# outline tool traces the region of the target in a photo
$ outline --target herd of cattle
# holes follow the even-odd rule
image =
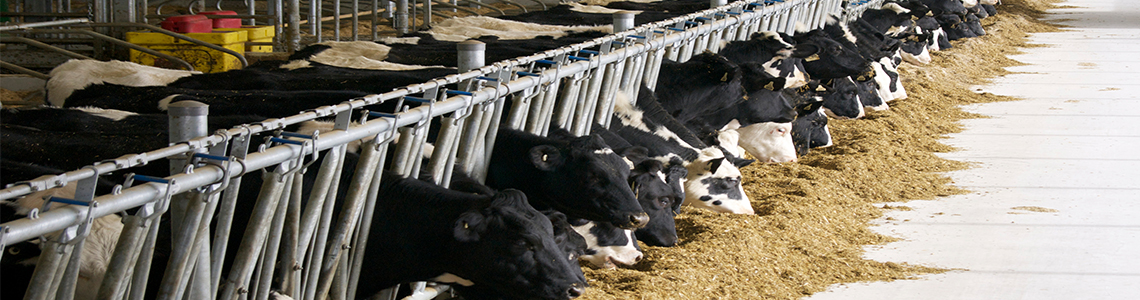
[[[633,100],[618,92],[610,127],[594,126],[589,135],[580,137],[553,127],[547,137],[503,128],[498,134],[484,184],[464,176],[454,176],[449,188],[395,175],[383,177],[368,240],[381,241],[368,245],[356,297],[365,298],[395,284],[417,281],[451,283],[466,299],[568,299],[580,296],[587,284],[577,261],[602,269],[633,265],[642,258],[637,240],[650,246],[669,247],[678,243],[674,220],[683,205],[727,213],[754,214],[752,206],[742,187],[740,168],[754,162],[793,162],[811,148],[830,146],[827,118],[861,118],[865,108],[884,110],[890,101],[907,98],[896,69],[903,63],[929,64],[930,52],[951,47],[950,40],[985,35],[978,20],[996,12],[988,0],[887,0],[881,9],[870,9],[849,25],[831,19],[823,29],[799,30],[794,35],[759,31],[746,40],[721,43],[718,53],[704,52],[684,62],[663,61],[655,91],[642,87]],[[472,38],[486,43],[488,61],[506,60],[609,35],[610,14],[619,10],[636,12],[637,24],[667,19],[708,8],[704,0],[663,0],[659,2],[612,2],[602,7],[571,3],[516,16],[456,18],[425,31],[375,42],[320,43],[294,53],[287,61],[262,61],[240,70],[209,74],[159,69],[122,62],[71,61],[54,69],[47,85],[49,106],[1,111],[3,184],[79,169],[94,162],[168,146],[165,109],[173,102],[192,99],[210,105],[210,131],[280,117],[456,73],[455,43]],[[113,215],[101,219],[85,246],[76,298],[94,298],[122,223]],[[40,251],[37,240],[7,245],[3,255],[3,299],[21,299]],[[3,222],[25,216],[48,196],[68,197],[68,191],[56,189],[1,203]],[[257,172],[243,177],[241,197],[255,197],[263,179]],[[165,164],[155,163],[130,169],[137,174],[167,174]],[[154,268],[162,270],[170,245],[168,241],[155,250]],[[289,129],[305,132],[328,127],[316,121]],[[252,198],[237,206],[235,216],[251,215]],[[355,149],[344,156],[346,171],[356,166]],[[305,179],[307,195],[317,172],[308,172]],[[151,280],[146,295],[153,297],[159,280]],[[367,108],[374,111],[395,111],[395,106]],[[235,222],[233,232],[243,232],[244,222]],[[101,182],[98,189],[109,191],[113,183]],[[239,245],[241,236],[234,234],[229,245]],[[341,183],[346,185],[352,172],[343,172]]]

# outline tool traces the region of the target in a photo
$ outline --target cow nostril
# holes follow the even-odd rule
[[[576,298],[582,295],[582,288],[577,286],[571,286],[567,291],[567,296],[569,296],[569,298]]]
[[[639,228],[643,227],[647,224],[649,220],[649,216],[646,213],[642,212],[644,213],[635,214],[630,216],[630,220],[633,225],[637,228]]]
[[[640,261],[643,257],[643,255],[639,255],[641,254],[637,255],[637,256],[633,258],[633,262],[636,263]]]

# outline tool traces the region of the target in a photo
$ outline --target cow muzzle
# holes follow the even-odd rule
[[[650,220],[649,215],[643,212],[638,213],[634,213],[628,214],[627,222],[619,225],[620,228],[625,229],[630,229],[630,230],[644,227]]]

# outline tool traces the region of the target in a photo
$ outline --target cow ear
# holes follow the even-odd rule
[[[712,173],[716,173],[716,172],[725,159],[724,157],[715,159],[709,161],[709,172]]]
[[[564,159],[560,151],[556,147],[548,145],[540,145],[531,148],[529,152],[531,161],[538,169],[545,171],[551,171],[562,165]]]
[[[792,52],[791,57],[800,58],[805,58],[809,57],[818,53],[820,49],[817,45],[809,44],[797,44],[794,48]]]
[[[499,192],[494,196],[491,206],[500,207],[516,207],[523,206],[530,207],[526,195],[522,192],[515,189],[506,189]]]
[[[460,217],[456,220],[454,230],[454,237],[460,242],[474,242],[479,241],[482,230],[485,226],[484,220],[484,216],[477,211],[469,211],[460,215]]]
[[[647,159],[649,155],[647,148],[639,146],[633,146],[619,150],[619,154],[629,160],[635,164],[638,164]]]

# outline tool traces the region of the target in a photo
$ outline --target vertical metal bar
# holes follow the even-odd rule
[[[255,0],[244,0],[245,4],[247,8],[246,13],[250,15],[255,15],[256,11]],[[255,18],[245,20],[245,25],[257,25],[256,22],[257,22]],[[291,11],[296,11],[300,8],[291,4],[290,7]],[[291,23],[290,26],[296,26],[296,23]]]
[[[401,134],[398,139],[397,146],[390,170],[398,173],[405,177],[410,176],[410,170],[412,167],[409,163],[409,158],[415,140],[412,128],[402,127],[396,130]]]
[[[472,170],[472,175],[475,176],[478,181],[485,182],[489,162],[494,149],[494,146],[497,139],[497,135],[501,121],[505,100],[503,97],[495,100],[493,109],[489,123],[489,125],[484,143],[485,150],[478,170]]]
[[[315,30],[313,34],[316,36],[316,41],[319,42],[323,41],[323,0],[314,0],[311,5],[315,5],[315,14],[316,16],[313,22],[315,22]]]
[[[368,238],[369,234],[376,201],[377,201],[380,184],[382,178],[383,168],[377,168],[375,173],[369,186],[367,197],[360,223],[354,242],[355,247],[351,248],[351,255],[352,259],[349,265],[351,269],[346,294],[346,299],[354,300],[359,279],[359,275],[369,239]],[[387,153],[387,149],[390,143],[385,143],[381,145],[377,145],[378,140],[374,140],[364,145],[368,147],[379,147],[378,152],[380,156],[379,161],[382,162],[386,160]]]
[[[334,22],[333,29],[333,41],[341,41],[341,29],[340,31],[341,23],[341,0],[331,0],[333,5],[333,24]]]
[[[154,248],[157,242],[157,236],[160,229],[161,213],[166,209],[161,209],[156,216],[148,221],[148,230],[146,239],[141,247],[139,260],[134,269],[130,289],[130,300],[140,300],[144,298],[151,265],[152,265]]]
[[[273,276],[281,243],[281,239],[285,225],[285,220],[289,212],[290,208],[289,204],[293,202],[300,203],[300,190],[304,180],[303,175],[304,171],[302,170],[293,173],[287,180],[281,195],[282,198],[279,202],[272,220],[270,231],[265,245],[261,260],[262,267],[260,271],[259,281],[255,295],[255,299],[267,299]],[[288,265],[286,262],[281,265]]]
[[[298,252],[303,254],[298,257],[308,256],[306,265],[308,269],[305,273],[303,299],[315,299],[318,280],[320,272],[329,230],[331,225],[336,198],[344,165],[343,160],[347,148],[342,144],[325,155],[333,155],[335,150],[335,156],[326,158],[325,164],[331,166],[331,172],[323,172],[330,167],[322,165],[322,173],[318,173],[318,183],[329,182],[329,186],[314,188],[311,194],[310,201],[315,198],[319,202],[311,202],[305,210],[319,213],[319,218],[308,222],[302,219],[302,228],[307,232],[313,231],[313,226],[305,227],[305,224],[312,224],[319,221],[315,231],[316,237],[311,236],[314,233],[302,234],[303,242],[299,244]],[[317,214],[307,214],[302,218],[316,217]],[[331,176],[331,178],[321,180],[323,176]]]
[[[432,6],[432,1],[428,0],[424,0],[424,13],[422,28],[431,28]]]
[[[321,17],[320,5],[320,1],[309,1],[309,9],[308,22],[310,30],[310,34],[316,36],[319,41],[320,34],[320,30],[319,26],[318,21]]]
[[[558,107],[555,109],[557,113],[554,116],[554,122],[558,126],[571,132],[577,134],[574,129],[572,116],[575,114],[575,109],[578,108],[579,96],[584,78],[583,78],[585,71],[566,78],[567,82],[561,91],[558,103]]]
[[[57,274],[62,275],[59,271],[64,255],[68,254],[68,245],[54,240],[48,240],[43,243],[42,250],[32,277],[29,282],[37,284],[30,284],[27,288],[24,299],[31,300],[39,300],[54,299],[53,295],[55,291],[52,283]]]
[[[249,281],[253,275],[255,265],[258,261],[258,255],[268,235],[269,225],[276,208],[282,192],[282,187],[284,179],[282,173],[291,168],[290,161],[286,161],[278,166],[274,171],[263,176],[263,184],[257,201],[254,207],[237,253],[233,262],[228,279],[221,294],[221,299],[238,299],[249,293]]]
[[[351,0],[351,6],[353,12],[351,16],[352,30],[351,28],[352,41],[359,41],[359,27],[360,23],[359,14],[360,11],[359,6],[359,0]]]
[[[126,292],[127,283],[132,273],[133,265],[138,259],[139,249],[147,229],[146,219],[137,215],[129,215],[123,218],[124,226],[116,245],[114,252],[108,264],[104,279],[96,295],[96,299],[123,299]]]
[[[539,120],[537,129],[539,134],[542,136],[546,136],[548,132],[553,115],[553,111],[557,100],[558,92],[561,81],[561,79],[554,79],[553,81],[548,83],[547,91],[544,94],[543,104],[539,113]]]
[[[371,23],[370,28],[372,41],[378,40],[379,18],[379,14],[378,10],[379,4],[379,0],[372,0],[371,13]],[[385,0],[384,2],[385,4],[390,3],[390,1]],[[386,14],[391,12],[386,10]]]
[[[365,147],[358,163],[351,183],[348,188],[344,205],[338,221],[330,239],[318,283],[317,294],[322,300],[331,288],[333,276],[336,272],[341,259],[341,252],[348,247],[348,237],[353,233],[355,225],[364,204],[367,192],[367,184],[371,182],[373,176],[379,166],[379,153],[375,147]]]
[[[438,185],[446,187],[448,182],[444,180],[445,169],[448,167],[448,161],[455,155],[449,150],[454,147],[459,137],[459,132],[463,125],[463,121],[454,117],[441,117],[441,126],[439,130],[434,150],[431,156],[428,169],[432,176],[434,182]]]

